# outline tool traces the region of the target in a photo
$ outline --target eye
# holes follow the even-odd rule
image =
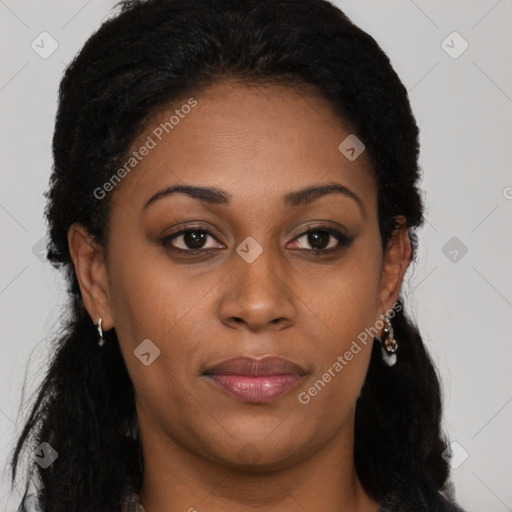
[[[167,236],[161,239],[161,242],[163,246],[171,250],[179,252],[186,252],[191,253],[204,252],[215,249],[220,247],[215,246],[205,247],[208,238],[212,238],[213,240],[217,240],[209,231],[198,227],[192,227],[180,230],[179,232]],[[181,247],[177,246],[172,243],[170,242],[177,240]],[[221,244],[221,248],[226,247]]]
[[[351,245],[354,239],[342,232],[327,226],[317,226],[303,233],[294,240],[295,248],[301,249],[318,254],[335,252]],[[300,242],[301,238],[305,240],[301,243],[308,244],[314,248],[300,247]]]
[[[355,238],[351,237],[340,231],[327,226],[317,226],[304,232],[292,242],[292,249],[298,249],[315,254],[333,253],[340,250],[345,247],[349,247]],[[192,254],[204,253],[221,248],[225,248],[210,231],[200,227],[187,227],[187,228],[166,236],[161,239],[161,243],[166,249],[177,252]],[[214,245],[209,247],[206,244],[209,238],[217,242],[218,246]],[[305,239],[302,243],[308,244],[313,248],[301,247],[301,239]],[[178,244],[172,243],[178,240]]]

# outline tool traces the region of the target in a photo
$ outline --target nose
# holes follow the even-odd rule
[[[279,330],[292,326],[295,321],[294,295],[292,291],[290,279],[283,264],[279,262],[277,255],[270,250],[265,249],[253,262],[249,263],[237,254],[233,254],[233,264],[224,285],[226,290],[222,297],[220,308],[221,321],[229,327],[257,332],[264,330]]]

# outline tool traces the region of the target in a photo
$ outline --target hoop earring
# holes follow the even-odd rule
[[[102,325],[102,319],[101,316],[98,322],[97,328],[99,336],[99,339],[98,344],[101,348],[104,344],[105,342],[104,336],[103,338],[103,333],[101,325]]]
[[[386,324],[383,330],[383,334],[386,338],[383,342],[380,338],[381,346],[381,352],[383,361],[389,366],[393,366],[396,364],[397,358],[396,352],[398,347],[398,343],[394,338],[394,332],[390,321],[388,317],[383,317]]]

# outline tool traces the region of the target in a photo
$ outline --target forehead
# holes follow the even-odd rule
[[[229,191],[233,198],[232,205],[261,206],[263,199],[267,205],[275,201],[282,201],[283,195],[294,189],[334,181],[342,183],[368,203],[375,202],[375,189],[369,162],[364,152],[355,160],[351,161],[340,151],[339,146],[351,134],[350,129],[333,111],[329,103],[319,95],[314,88],[302,88],[277,85],[247,85],[232,81],[213,85],[192,97],[187,97],[161,109],[145,123],[144,130],[131,147],[139,153],[135,166],[127,172],[115,191],[114,208],[130,207],[140,211],[148,198],[166,186],[184,184],[214,187]],[[142,157],[139,150],[145,146],[149,148]]]

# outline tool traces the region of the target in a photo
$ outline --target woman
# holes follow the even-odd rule
[[[449,475],[437,373],[418,332],[405,313],[399,288],[417,247],[415,231],[424,219],[418,187],[418,132],[405,89],[376,41],[324,0],[138,0],[121,2],[121,14],[103,24],[68,68],[61,84],[54,140],[54,164],[46,212],[50,231],[49,260],[67,273],[71,303],[70,316],[13,457],[13,480],[23,448],[31,447],[30,480],[37,479],[33,505],[46,512],[95,511],[315,511],[338,510],[364,512],[461,511],[448,495]],[[18,510],[31,510],[28,490]]]

